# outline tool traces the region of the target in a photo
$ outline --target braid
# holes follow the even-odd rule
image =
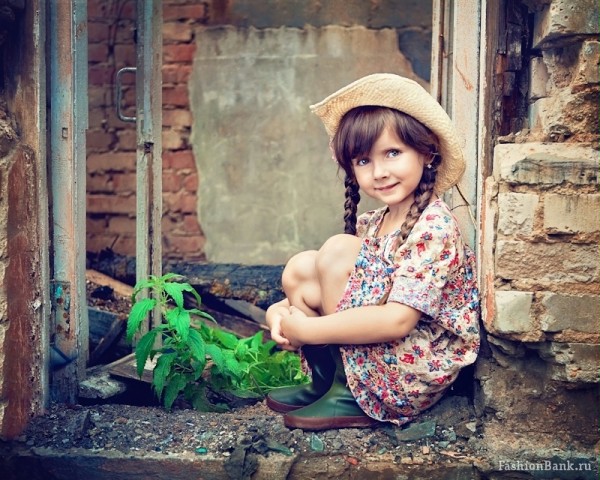
[[[356,181],[353,177],[346,175],[344,183],[346,188],[345,191],[345,201],[344,206],[345,210],[344,215],[344,233],[355,235],[356,233],[357,211],[357,206],[360,200],[359,187]]]
[[[429,203],[433,195],[436,175],[436,167],[430,169],[426,168],[424,170],[422,178],[415,192],[415,199],[408,212],[405,220],[400,229],[400,234],[396,241],[396,249],[404,243],[408,237],[414,226]]]

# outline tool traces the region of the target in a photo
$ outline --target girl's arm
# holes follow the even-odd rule
[[[291,314],[281,320],[281,328],[284,336],[293,345],[297,347],[306,344],[364,344],[388,342],[405,337],[416,325],[422,313],[411,307],[395,302],[389,302],[383,305],[362,306],[319,317],[308,317],[295,307],[290,307]]]

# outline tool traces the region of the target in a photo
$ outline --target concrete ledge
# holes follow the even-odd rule
[[[89,480],[121,480],[144,479],[170,480],[185,479],[226,480],[250,478],[275,480],[282,479],[321,479],[328,478],[383,479],[401,478],[422,480],[454,478],[467,480],[484,478],[470,460],[437,457],[436,462],[409,465],[396,463],[392,454],[363,457],[356,465],[343,455],[297,455],[290,457],[279,455],[250,458],[236,471],[229,468],[227,458],[195,455],[191,453],[168,455],[153,453],[126,454],[116,451],[91,452],[81,449],[58,451],[50,449],[33,449],[19,448],[1,452],[0,471],[4,480],[9,480],[26,478],[30,480],[42,479],[71,480],[78,478]]]

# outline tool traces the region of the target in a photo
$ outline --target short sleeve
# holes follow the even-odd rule
[[[394,257],[395,269],[392,280],[392,285],[388,301],[393,301],[407,305],[420,311],[431,318],[436,318],[440,310],[444,288],[463,262],[464,246],[457,222],[448,209],[438,206],[427,209],[418,221],[404,244],[399,247]]]
[[[356,236],[357,236],[362,238],[373,233],[368,230],[374,229],[380,220],[384,213],[386,207],[380,209],[372,210],[368,211],[360,215],[357,220],[356,227]]]

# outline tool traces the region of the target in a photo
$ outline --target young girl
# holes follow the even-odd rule
[[[312,384],[273,390],[267,398],[268,406],[285,414],[284,422],[289,428],[318,429],[374,426],[383,421],[404,424],[438,401],[457,376],[461,368],[474,362],[479,348],[479,309],[473,254],[462,239],[456,219],[439,196],[458,182],[464,170],[464,160],[449,117],[432,97],[414,81],[392,74],[373,74],[348,85],[311,108],[321,118],[329,135],[335,159],[346,174],[345,233],[330,238],[319,251],[304,252],[292,258],[284,270],[282,282],[287,298],[267,309],[267,321],[273,338],[284,349],[300,348],[312,375]],[[359,190],[387,205],[356,218]]]

